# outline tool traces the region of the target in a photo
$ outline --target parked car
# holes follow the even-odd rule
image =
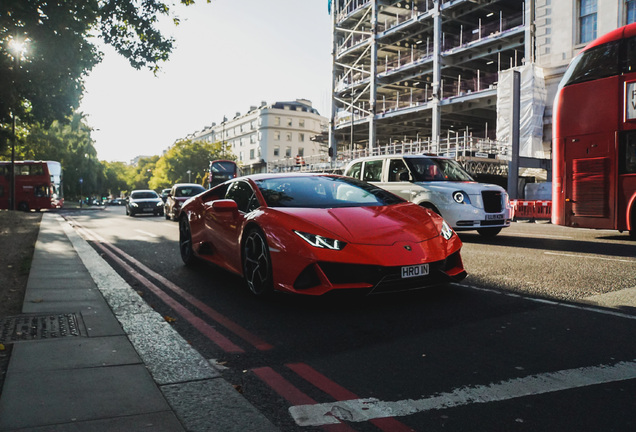
[[[132,217],[138,214],[154,214],[156,217],[164,214],[163,202],[158,194],[153,190],[133,190],[126,201],[126,214]]]
[[[488,237],[496,236],[502,228],[509,227],[513,216],[508,195],[504,188],[497,185],[476,182],[455,160],[443,157],[424,155],[385,155],[354,160],[345,168],[344,175],[367,181],[398,195],[407,200],[432,210],[442,216],[454,230],[477,230],[479,234]]]
[[[338,290],[357,290],[367,293],[391,292],[416,289],[463,279],[466,275],[460,254],[462,242],[444,220],[433,212],[368,183],[347,177],[323,174],[281,174],[258,174],[230,180],[190,199],[183,207],[179,221],[179,246],[182,259],[187,266],[199,259],[211,262],[225,269],[243,276],[252,293],[261,297],[275,290],[296,294],[319,295]]]
[[[206,190],[203,186],[196,184],[183,183],[179,184],[175,184],[170,190],[167,196],[164,207],[165,219],[177,220],[180,214],[181,208],[184,202],[190,198]]]

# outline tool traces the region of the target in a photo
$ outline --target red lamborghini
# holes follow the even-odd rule
[[[409,290],[463,279],[466,275],[460,254],[462,242],[441,217],[430,211],[370,184],[346,177],[320,174],[282,174],[253,175],[230,180],[192,198],[183,207],[179,221],[179,243],[182,259],[187,264],[203,259],[243,276],[254,295],[265,295],[275,290],[310,295],[321,295],[333,290],[354,289],[373,293]]]

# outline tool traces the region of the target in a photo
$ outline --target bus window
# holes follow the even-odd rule
[[[620,41],[615,41],[582,52],[574,59],[562,79],[561,83],[561,87],[563,87],[574,84],[603,78],[618,75],[619,71],[619,49]]]
[[[636,131],[629,131],[622,134],[620,142],[619,165],[619,174],[636,174]]]

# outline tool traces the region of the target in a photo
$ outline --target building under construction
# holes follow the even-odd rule
[[[500,72],[530,63],[533,47],[525,42],[532,40],[531,26],[526,25],[531,7],[526,8],[526,3],[519,0],[336,0],[331,4],[333,21],[333,113],[330,144],[340,154],[371,153],[385,146],[416,146],[417,150],[446,154],[467,146],[473,149],[471,154],[485,157],[507,153],[497,142],[497,103]]]

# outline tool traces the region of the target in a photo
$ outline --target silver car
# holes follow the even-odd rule
[[[476,182],[455,160],[443,157],[423,155],[387,155],[357,159],[351,162],[345,169],[345,175],[372,183],[405,199],[428,208],[441,215],[456,231],[467,230],[476,230],[483,236],[494,237],[504,228],[510,226],[512,213],[508,195],[503,187],[496,185]]]

